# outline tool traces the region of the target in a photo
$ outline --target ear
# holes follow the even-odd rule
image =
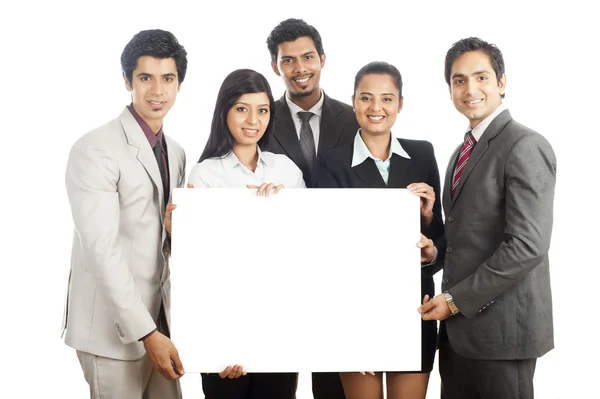
[[[182,83],[178,83],[177,92],[178,93],[179,93]]]
[[[322,69],[325,65],[326,59],[326,55],[327,54],[323,53],[320,58],[321,63],[321,67]]]
[[[271,65],[272,69],[277,76],[281,76],[281,75],[278,69],[277,65],[275,61],[271,61]]]
[[[506,74],[504,73],[501,78],[501,79],[498,80],[498,86],[500,90],[500,94],[502,95],[505,93],[506,83]]]
[[[398,110],[398,112],[399,114],[403,106],[403,97],[401,97],[399,101]]]
[[[126,88],[129,92],[133,91],[133,88],[130,82],[128,81],[126,76],[125,73],[122,74]]]
[[[452,99],[453,101],[453,97],[452,88],[450,84],[449,83],[448,88],[451,101]]]
[[[353,94],[351,97],[351,102],[353,111],[355,111],[354,100],[355,102],[355,97]]]

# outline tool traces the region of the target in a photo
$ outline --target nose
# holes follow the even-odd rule
[[[257,123],[258,121],[258,117],[256,113],[251,111],[249,113],[248,111],[247,122],[248,124],[253,125]]]
[[[371,111],[377,112],[375,111],[380,111],[382,108],[382,103],[380,99],[376,98],[375,97],[371,103],[371,107],[370,105]]]
[[[152,79],[151,90],[151,94],[157,96],[162,95],[164,90],[162,81],[158,79],[154,79],[153,81]]]
[[[475,79],[468,79],[466,82],[465,87],[466,85],[466,90],[467,94],[472,95],[477,92],[478,92],[478,87],[477,83]]]
[[[306,64],[303,62],[305,61],[301,59],[297,61],[295,65],[296,66],[295,71],[297,73],[301,73],[306,71]]]

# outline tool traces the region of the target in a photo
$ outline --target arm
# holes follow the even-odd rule
[[[526,135],[516,142],[508,155],[505,166],[506,183],[505,196],[505,238],[492,255],[473,273],[453,287],[449,291],[461,312],[467,317],[474,317],[477,312],[513,285],[521,280],[545,259],[549,250],[552,226],[553,205],[556,171],[556,160],[551,146],[541,135]]]
[[[109,149],[104,146],[99,147],[87,146],[81,140],[71,149],[66,172],[66,187],[75,226],[85,258],[85,262],[115,323],[115,334],[118,334],[123,344],[135,342],[156,328],[154,321],[142,301],[127,263],[121,252],[119,237],[120,208],[117,187],[120,172],[117,163]]]

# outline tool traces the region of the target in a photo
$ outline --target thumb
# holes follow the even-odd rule
[[[185,372],[181,361],[178,353],[177,352],[173,352],[175,353],[172,353],[171,358],[173,360],[175,367],[175,371],[181,376],[183,376]]]

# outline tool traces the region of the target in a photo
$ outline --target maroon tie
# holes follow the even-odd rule
[[[455,192],[461,177],[463,170],[476,143],[476,141],[471,132],[467,132],[466,138],[462,147],[460,151],[459,156],[453,176],[452,191],[452,197],[454,197]]]

